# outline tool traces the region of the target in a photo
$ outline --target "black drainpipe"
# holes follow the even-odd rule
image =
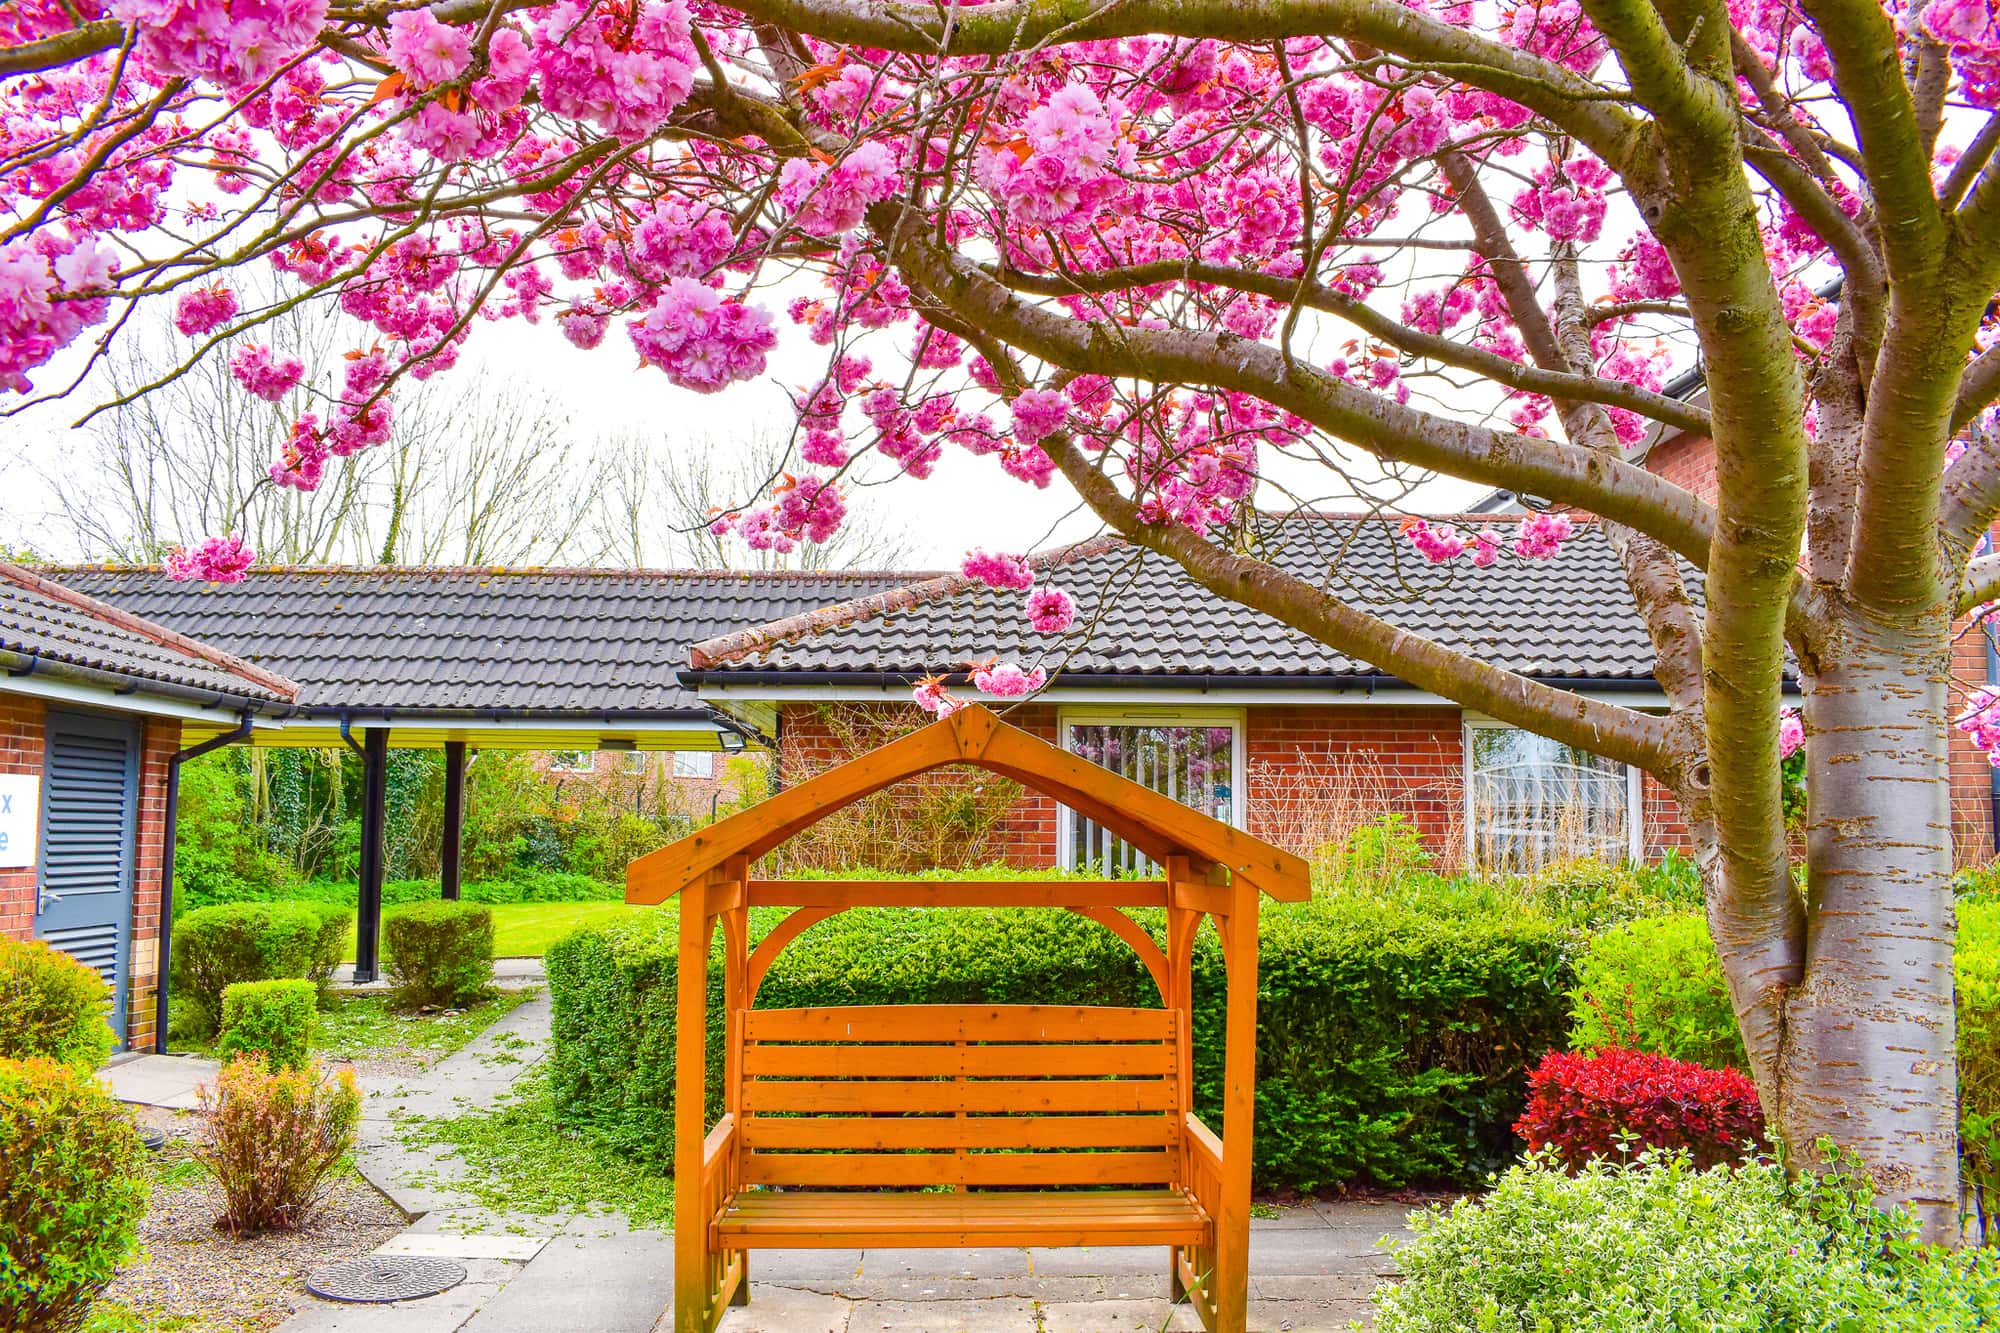
[[[175,753],[169,760],[161,869],[160,911],[156,958],[155,1054],[166,1054],[168,1050],[169,985],[172,924],[172,904],[179,789],[181,768],[184,762],[249,737],[253,728],[252,715],[246,710],[235,729]]]

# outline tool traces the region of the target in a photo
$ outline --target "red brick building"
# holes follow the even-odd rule
[[[151,1046],[154,1037],[162,886],[168,872],[169,796],[184,724],[235,727],[243,717],[284,706],[297,691],[289,681],[23,569],[0,563],[0,828],[0,930],[15,938],[41,938],[100,971],[113,990],[112,1026],[126,1045]]]
[[[1000,593],[958,576],[938,578],[698,643],[683,678],[707,702],[777,739],[780,781],[793,781],[920,717],[909,701],[912,681],[931,672],[954,673],[964,694],[967,663],[993,656],[1050,671],[1052,684],[1009,718],[1061,745],[1302,853],[1342,844],[1356,827],[1399,814],[1442,864],[1521,865],[1567,855],[1650,858],[1687,840],[1670,796],[1636,771],[1463,710],[1276,622],[1191,586],[1168,560],[1103,539],[1043,556],[1039,578],[1078,599],[1077,628],[1066,636],[1039,636],[1025,624],[1019,593]],[[1314,515],[1284,522],[1259,553],[1301,576],[1327,580],[1344,598],[1397,624],[1557,686],[1639,707],[1663,707],[1648,642],[1604,533],[1587,519],[1558,559],[1497,572],[1429,565],[1410,550],[1393,518]],[[1023,866],[1125,861],[1132,855],[1091,824],[1041,797],[1026,797],[1005,813],[979,822],[984,852]]]

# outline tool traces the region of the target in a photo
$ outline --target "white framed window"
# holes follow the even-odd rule
[[[552,771],[571,773],[589,773],[595,770],[595,752],[578,750],[558,750],[550,752],[550,767]]]
[[[619,771],[628,775],[642,775],[647,771],[649,756],[643,752],[627,751],[619,755]]]
[[[708,779],[714,776],[715,751],[674,751],[674,777],[682,779]]]
[[[1058,716],[1061,748],[1202,812],[1240,828],[1244,822],[1245,794],[1244,713],[1237,709],[1105,708],[1064,708]],[[1150,871],[1151,861],[1107,829],[1059,805],[1057,853],[1062,864],[1072,868],[1095,864],[1107,873]]]
[[[1468,716],[1464,725],[1466,839],[1470,864],[1484,870],[1530,870],[1552,861],[1590,856],[1610,862],[1644,859],[1641,774],[1638,769],[1495,720]]]

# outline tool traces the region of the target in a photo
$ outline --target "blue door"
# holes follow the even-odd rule
[[[109,1018],[122,1043],[126,1034],[130,932],[135,863],[140,745],[137,720],[127,717],[53,711],[47,712],[39,877],[35,935],[99,972],[112,989],[113,1003]]]

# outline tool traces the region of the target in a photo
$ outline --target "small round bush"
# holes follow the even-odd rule
[[[182,1003],[182,1028],[193,1037],[213,1035],[219,1025],[221,996],[225,987],[239,982],[284,978],[306,978],[312,972],[322,931],[322,913],[312,906],[285,902],[260,902],[219,905],[193,911],[175,923],[171,963],[171,991]]]
[[[1699,1168],[1737,1162],[1764,1149],[1765,1129],[1755,1085],[1737,1070],[1717,1070],[1655,1054],[1606,1047],[1594,1053],[1550,1052],[1528,1078],[1529,1101],[1514,1130],[1532,1150],[1553,1149],[1570,1165],[1579,1166],[1596,1157],[1619,1158],[1641,1148],[1685,1150]]]
[[[385,918],[383,925],[387,973],[396,985],[394,1004],[405,1009],[460,1007],[482,998],[492,979],[493,943],[492,914],[486,907],[463,902],[437,901],[411,906]]]
[[[1845,1181],[1804,1172],[1794,1181],[1773,1163],[1699,1170],[1683,1155],[1648,1152],[1633,1166],[1594,1162],[1574,1176],[1539,1157],[1502,1173],[1487,1193],[1413,1215],[1414,1240],[1396,1251],[1403,1281],[1376,1289],[1376,1333],[1688,1333],[1771,1333],[1778,1330],[1851,1330],[1855,1333],[1966,1333],[1995,1327],[2000,1315],[2000,1268],[1992,1255],[1960,1255],[1916,1244],[1908,1216],[1883,1214]]]
[[[316,1065],[274,1071],[258,1056],[239,1056],[225,1063],[213,1086],[200,1089],[203,1120],[192,1154],[216,1181],[225,1201],[220,1221],[234,1233],[272,1229],[291,1230],[304,1226],[325,1198],[335,1168],[356,1142],[360,1112],[360,1094],[350,1069],[323,1079]]]
[[[0,1060],[0,1332],[67,1333],[82,1326],[93,1301],[134,1246],[147,1195],[143,1150],[130,1119],[89,1075],[52,1059]]]
[[[260,1054],[273,1069],[299,1069],[308,1062],[316,999],[316,986],[305,979],[276,979],[266,981],[237,983],[225,988],[222,998],[221,1030],[216,1052],[224,1061],[238,1054]]]
[[[106,1017],[111,990],[96,971],[42,942],[0,938],[0,1059],[48,1058],[90,1074],[104,1063],[116,1040]]]

